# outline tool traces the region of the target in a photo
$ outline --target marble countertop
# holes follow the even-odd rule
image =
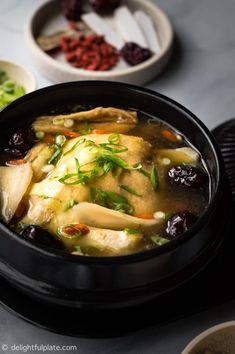
[[[176,43],[172,59],[166,70],[157,78],[146,86],[160,92],[178,101],[196,114],[210,129],[235,115],[235,41],[234,30],[235,0],[154,0],[158,5],[164,9],[171,19],[173,24],[176,36]],[[149,328],[123,338],[98,340],[90,339],[77,339],[54,334],[40,329],[28,324],[8,313],[0,307],[0,346],[4,343],[10,347],[5,353],[12,353],[10,346],[14,344],[24,344],[77,345],[77,353],[86,354],[143,354],[178,354],[192,338],[203,330],[215,324],[225,321],[235,319],[235,301],[188,318],[157,328]],[[24,39],[24,28],[27,20],[36,7],[41,4],[43,0],[0,0],[0,58],[11,59],[27,66],[34,74],[37,80],[37,87],[40,88],[52,84],[39,74],[28,53]]]

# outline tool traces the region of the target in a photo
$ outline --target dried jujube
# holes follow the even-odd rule
[[[122,0],[90,0],[90,3],[94,11],[102,15],[106,15],[111,13],[120,5],[121,1]]]
[[[83,1],[81,0],[62,0],[62,8],[64,15],[68,20],[75,21],[79,20],[82,13],[82,9]]]
[[[168,177],[170,181],[170,183],[183,186],[190,188],[198,188],[203,187],[203,186],[207,181],[208,179],[207,174],[195,167],[185,165],[187,166],[173,166],[168,172]]]
[[[125,44],[121,50],[121,54],[123,58],[128,64],[133,66],[136,65],[137,65],[145,61],[151,57],[152,55],[151,51],[149,49],[145,48],[143,48],[137,44],[132,42],[129,42]]]
[[[28,225],[21,234],[22,237],[28,241],[46,246],[51,248],[62,249],[63,249],[63,245],[59,240],[54,237],[46,230],[36,225]]]
[[[197,217],[193,214],[188,211],[183,211],[175,214],[169,219],[167,223],[166,232],[169,238],[173,239],[187,231],[197,220]]]

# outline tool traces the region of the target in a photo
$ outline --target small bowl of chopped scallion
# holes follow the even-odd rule
[[[6,60],[0,60],[0,110],[2,109],[15,100],[20,97],[34,90],[36,86],[35,80],[33,76],[27,69],[20,65]]]

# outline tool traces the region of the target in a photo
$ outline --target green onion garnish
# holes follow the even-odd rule
[[[129,203],[126,197],[114,192],[107,192],[95,187],[91,187],[90,192],[90,194],[92,202],[100,205],[104,207],[118,211],[129,214],[133,213],[134,209]]]
[[[83,254],[82,250],[80,245],[76,245],[74,246],[75,252],[77,252]]]
[[[0,109],[4,108],[7,105],[16,99],[22,96],[26,93],[24,87],[18,85],[8,78],[7,74],[3,71],[0,71]]]
[[[41,139],[43,139],[45,135],[46,134],[42,131],[37,131],[35,134],[36,138]]]
[[[148,178],[150,178],[150,173],[142,168],[139,168],[138,171]]]
[[[65,143],[67,139],[66,138],[64,135],[58,135],[57,137],[56,135],[55,143],[60,146],[63,146]]]
[[[159,180],[157,171],[156,167],[152,167],[152,169],[150,173],[142,168],[140,168],[137,170],[149,179],[151,184],[154,191],[158,189],[159,185]]]
[[[157,171],[155,167],[153,167],[150,174],[150,180],[153,190],[156,191],[159,186],[159,182],[158,175]]]
[[[128,151],[128,148],[122,145],[107,143],[97,145],[91,140],[80,139],[76,142],[72,148],[63,155],[64,156],[72,151],[79,145],[85,142],[86,153],[94,155],[93,163],[95,164],[94,168],[88,171],[81,171],[82,166],[79,166],[79,161],[75,158],[76,164],[76,172],[67,174],[59,178],[59,182],[69,185],[74,185],[82,183],[84,184],[89,182],[92,178],[101,176],[105,173],[112,171],[115,178],[115,172],[121,173],[123,169],[124,170],[134,170],[142,168],[141,164],[132,167],[123,159],[116,155],[121,152]],[[61,154],[62,153],[56,151],[50,160],[50,163],[57,161]],[[115,142],[118,142],[117,136],[120,136],[117,134],[112,134],[113,138],[115,138]],[[121,207],[120,210],[124,210]]]
[[[105,173],[109,173],[108,172],[113,170],[116,166],[112,161],[105,161],[103,165],[103,169]]]
[[[127,147],[123,145],[119,145],[106,143],[102,143],[98,145],[100,146],[107,150],[112,152],[113,153],[120,153],[128,151],[128,148]]]
[[[73,200],[69,200],[64,206],[63,211],[65,212],[72,208],[76,205],[78,204],[78,202],[72,199]]]
[[[161,235],[157,234],[152,236],[151,235],[151,239],[153,242],[154,243],[159,246],[161,246],[169,242],[169,240],[160,236]]]
[[[119,144],[120,140],[120,134],[112,134],[108,137],[108,142],[109,140],[110,144],[115,144],[115,145]]]
[[[84,125],[81,126],[78,130],[79,133],[83,135],[87,135],[91,133],[92,129],[91,125],[86,121],[85,120]]]
[[[28,224],[26,224],[22,222],[18,222],[16,225],[16,229],[15,227],[16,232],[20,234],[22,232],[23,232],[26,227],[30,225]]]
[[[74,150],[76,149],[76,147],[84,143],[85,141],[86,143],[86,139],[82,138],[84,139],[79,139],[72,147],[72,148],[64,153],[63,156],[65,156],[70,153]]]
[[[72,239],[80,237],[82,234],[82,233],[76,226],[72,224],[68,224],[57,228],[57,235],[60,237],[69,238],[67,239]],[[68,231],[72,231],[71,233]],[[67,229],[69,230],[66,230]]]
[[[120,188],[128,192],[129,193],[134,195],[137,196],[141,197],[143,195],[139,193],[135,191],[135,190],[128,186],[124,185],[120,185]]]
[[[52,144],[51,147],[55,149],[55,152],[54,153],[48,161],[48,164],[52,164],[55,165],[58,161],[61,156],[62,152],[62,150],[60,146],[56,144]]]

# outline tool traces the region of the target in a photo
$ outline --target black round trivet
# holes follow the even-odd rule
[[[230,185],[232,192],[234,202],[235,200],[235,118],[232,119],[223,123],[214,129],[212,132],[216,139],[221,151],[223,158],[227,175],[229,180]]]

